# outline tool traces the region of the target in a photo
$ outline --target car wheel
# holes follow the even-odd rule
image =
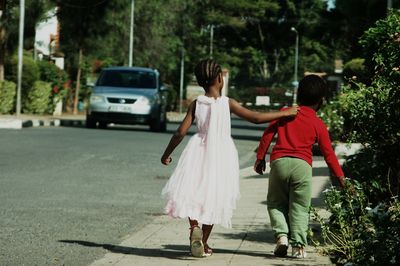
[[[154,132],[165,132],[166,130],[167,125],[166,118],[166,114],[165,112],[158,117],[158,118],[151,120],[150,125],[150,130]]]
[[[99,128],[102,129],[106,129],[107,127],[107,123],[105,122],[99,122]]]
[[[92,119],[93,118],[86,117],[86,127],[88,128],[92,128],[90,129],[96,128],[97,124],[96,120]]]

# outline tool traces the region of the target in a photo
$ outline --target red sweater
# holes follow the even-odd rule
[[[257,159],[264,160],[269,147],[275,134],[278,133],[277,141],[270,156],[270,161],[283,157],[294,157],[302,159],[311,165],[312,165],[312,145],[317,142],[328,166],[336,177],[343,177],[344,175],[334,152],[332,146],[328,131],[322,120],[318,118],[314,109],[306,106],[301,106],[299,113],[295,118],[287,119],[274,120],[265,131],[260,141],[257,153]]]

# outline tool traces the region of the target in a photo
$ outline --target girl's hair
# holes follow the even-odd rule
[[[195,69],[195,74],[198,84],[203,87],[207,87],[211,85],[214,80],[222,71],[221,67],[215,60],[209,59],[208,59],[200,61],[196,66]]]
[[[328,91],[328,87],[326,82],[321,77],[311,74],[313,75],[308,75],[306,76],[300,81],[298,89],[298,100],[299,104],[307,106],[310,106],[318,103],[324,96],[325,98]]]

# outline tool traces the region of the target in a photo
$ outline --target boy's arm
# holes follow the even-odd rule
[[[257,151],[257,160],[264,160],[269,147],[271,143],[273,138],[277,131],[278,120],[274,120],[276,121],[271,122],[268,127],[264,132],[259,144]]]
[[[338,180],[340,184],[341,187],[344,187],[344,174],[332,147],[332,144],[329,136],[329,132],[324,124],[320,127],[318,134],[318,144],[326,162],[328,166]]]
[[[237,101],[233,99],[229,99],[229,105],[231,112],[248,121],[256,124],[265,123],[278,119],[286,117],[292,117],[296,116],[299,110],[299,106],[294,106],[278,112],[262,112],[264,113],[256,112],[252,111],[240,105]]]
[[[276,121],[271,122],[267,129],[264,132],[259,144],[257,151],[257,159],[254,165],[254,171],[255,171],[261,175],[262,175],[265,170],[265,157],[273,138],[277,131],[278,120],[274,120]]]

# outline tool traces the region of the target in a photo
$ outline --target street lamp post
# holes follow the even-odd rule
[[[293,103],[295,104],[297,100],[297,96],[298,78],[298,59],[299,41],[299,34],[296,28],[292,27],[291,30],[292,32],[293,30],[296,34],[295,50],[295,54],[294,73],[294,77],[293,84],[294,88],[293,93]]]
[[[19,116],[21,112],[21,87],[22,81],[23,61],[23,48],[24,28],[25,8],[25,0],[20,0],[20,8],[19,29],[19,36],[18,57],[18,65],[17,70],[18,68],[17,81],[17,91],[16,110],[16,116]]]
[[[129,58],[128,63],[129,67],[132,67],[133,61],[133,54],[134,30],[134,0],[131,0],[131,7],[130,24],[130,33],[129,50]]]

